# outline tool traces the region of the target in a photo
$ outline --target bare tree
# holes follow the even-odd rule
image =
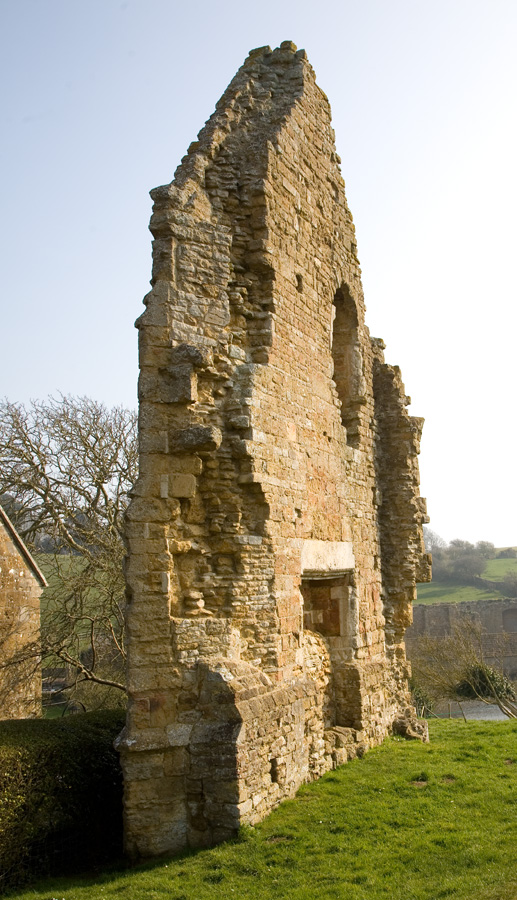
[[[43,667],[50,671],[66,669],[66,686],[87,706],[91,706],[93,693],[124,692],[124,636],[123,521],[130,488],[137,476],[136,413],[122,408],[108,409],[102,404],[87,398],[62,397],[42,402],[32,402],[28,408],[5,400],[0,403],[0,496],[14,524],[43,569],[49,583],[42,596],[42,622],[40,639],[26,653],[27,657],[41,656]]]
[[[447,542],[438,534],[426,525],[423,528],[425,547],[428,552],[435,553],[435,551],[443,550],[447,548]]]
[[[420,636],[411,653],[411,661],[414,679],[417,685],[435,700],[450,699],[460,703],[466,699],[476,699],[485,703],[495,705],[509,718],[517,718],[517,702],[514,687],[503,673],[502,662],[488,665],[483,648],[483,630],[479,623],[465,618],[453,626],[450,634],[436,638],[426,635]],[[495,650],[502,659],[504,652],[504,636],[501,636],[501,645]]]

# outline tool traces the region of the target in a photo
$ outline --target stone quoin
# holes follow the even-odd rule
[[[346,201],[327,97],[318,86],[304,51],[285,41],[278,49],[260,48],[251,52],[179,166],[172,184],[152,190],[153,275],[145,311],[138,321],[140,353],[139,413],[140,473],[127,515],[128,667],[128,722],[118,742],[124,772],[126,849],[132,856],[147,856],[212,845],[233,835],[241,823],[256,823],[301,785],[383,740],[393,730],[423,736],[410,705],[404,633],[411,620],[416,581],[429,580],[429,560],[421,537],[426,505],[419,496],[418,453],[423,420],[409,416],[399,369],[384,362],[382,341],[370,338],[366,325],[354,226]]]

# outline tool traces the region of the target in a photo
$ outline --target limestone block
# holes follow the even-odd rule
[[[184,452],[205,451],[215,450],[220,446],[222,438],[221,432],[218,428],[211,426],[203,426],[199,425],[173,431],[170,437],[170,445],[171,451],[180,453]]]
[[[150,778],[157,778],[164,773],[164,754],[160,752],[150,752],[146,754],[141,753],[137,754],[127,753],[125,760],[124,768],[131,781],[144,780]]]
[[[179,498],[190,498],[194,496],[196,492],[196,479],[194,475],[173,473],[170,477],[169,482],[169,490],[172,497]]]
[[[301,571],[303,575],[324,574],[331,574],[353,570],[355,565],[353,546],[352,542],[336,541],[307,540],[303,542],[301,553]]]
[[[188,746],[194,725],[188,724],[174,723],[167,726],[166,730],[167,736],[167,742],[169,746],[174,747]]]
[[[190,760],[187,748],[184,746],[175,746],[163,753],[163,772],[166,777],[171,776],[188,775],[190,770]]]
[[[142,370],[139,381],[139,400],[144,401],[151,401],[155,403],[193,403],[197,398],[197,377],[190,365],[186,365],[178,365],[168,369],[162,369],[158,375],[153,371]]]
[[[200,368],[210,364],[211,360],[211,354],[204,348],[200,348],[191,344],[183,343],[174,347],[171,352],[171,362],[173,366],[184,365],[189,365]]]
[[[190,740],[193,744],[208,744],[212,745],[218,743],[233,745],[237,741],[241,727],[240,723],[226,722],[222,724],[212,724],[201,722],[193,728]]]
[[[168,469],[175,473],[200,475],[203,470],[203,463],[202,459],[194,455],[187,456],[189,457],[176,455],[168,459]]]

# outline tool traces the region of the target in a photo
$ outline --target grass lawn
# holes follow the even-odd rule
[[[417,604],[452,603],[496,599],[504,595],[496,590],[485,590],[469,585],[462,585],[455,582],[432,582],[417,585]]]
[[[356,760],[299,791],[296,799],[285,802],[257,828],[244,830],[240,841],[143,866],[108,872],[83,879],[56,880],[31,891],[16,893],[17,900],[226,900],[394,900],[517,900],[516,836],[517,766],[517,723],[431,721],[431,744],[425,745],[393,737],[360,760]]]

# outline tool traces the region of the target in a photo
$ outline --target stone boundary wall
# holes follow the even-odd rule
[[[454,603],[416,604],[413,609],[413,623],[406,633],[406,643],[409,660],[414,652],[416,640],[425,633],[435,639],[449,634],[454,626],[465,620],[472,621],[480,624],[483,630],[483,651],[488,662],[502,664],[505,672],[512,679],[517,679],[517,599],[494,599],[479,601]]]

